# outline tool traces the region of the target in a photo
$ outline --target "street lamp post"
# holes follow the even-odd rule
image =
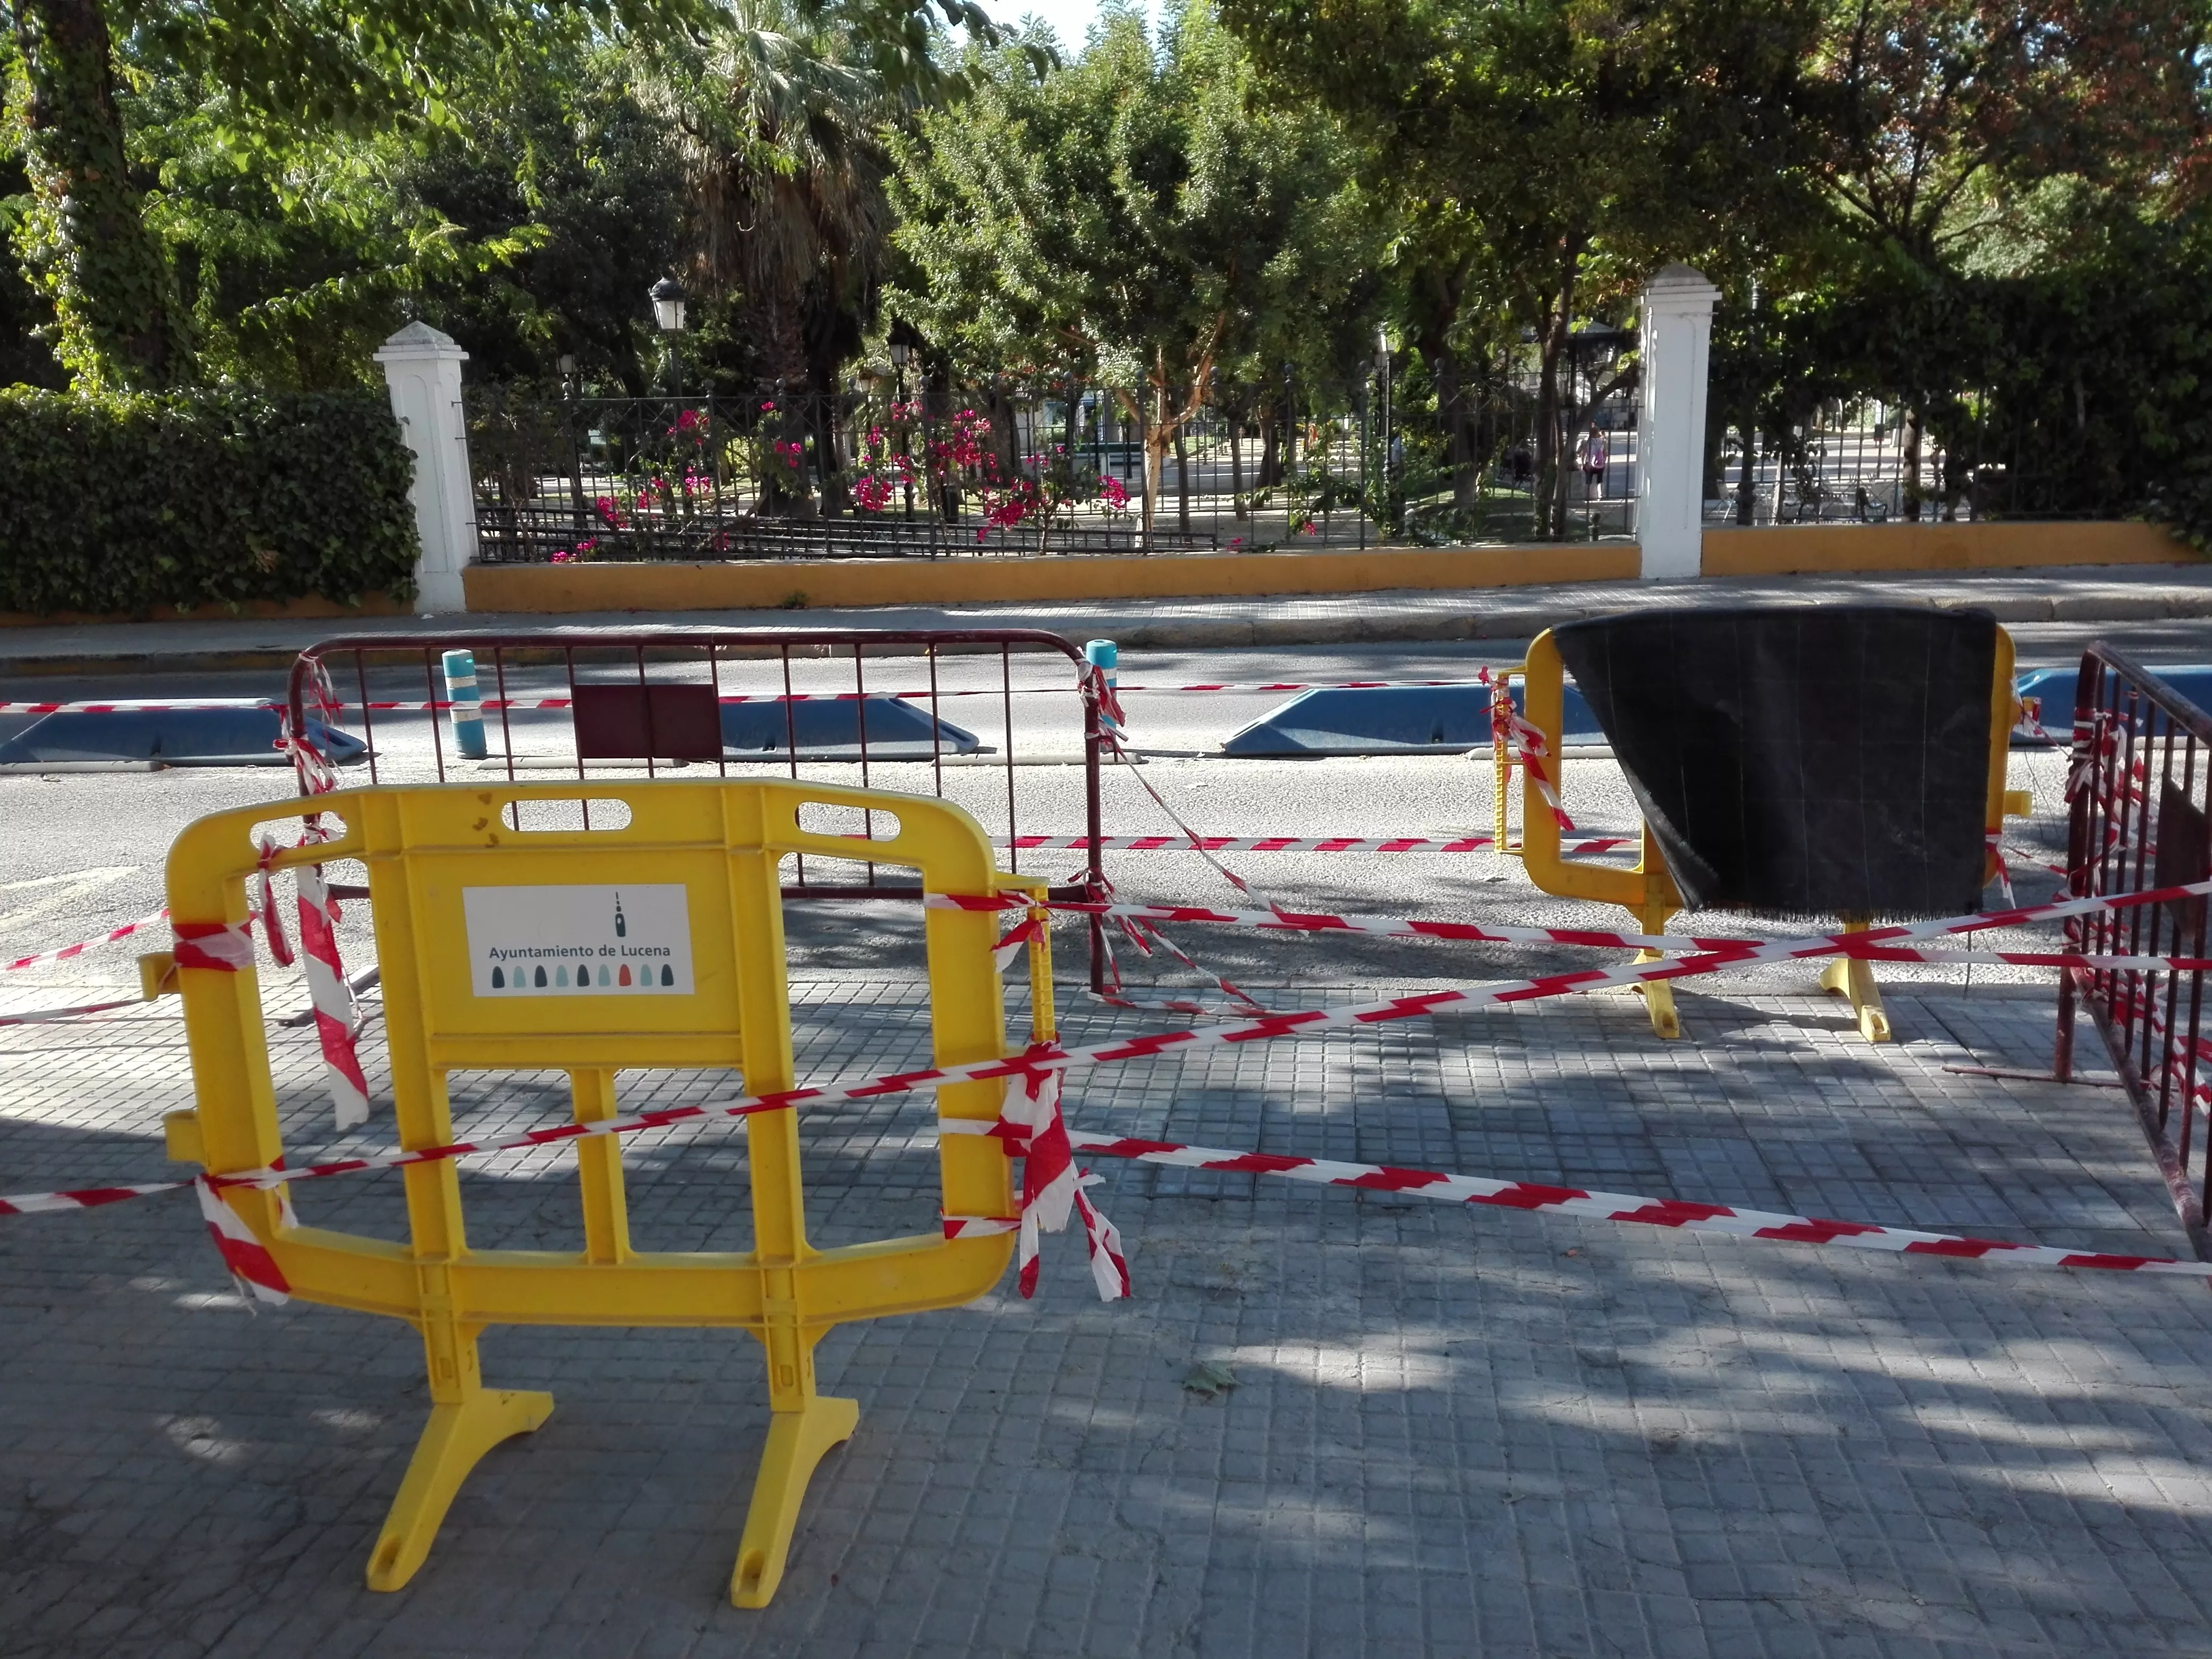
[[[569,478],[573,510],[580,524],[586,511],[582,478],[580,389],[577,374],[577,361],[573,354],[563,353],[558,356],[556,366],[561,377],[564,424],[571,453]]]
[[[890,343],[889,351],[894,371],[894,417],[904,403],[904,371],[912,349],[907,341],[895,338]],[[912,479],[912,447],[910,436],[902,436],[902,443],[908,465],[902,469],[902,489],[905,518],[910,522],[915,518]]]
[[[664,276],[653,286],[648,295],[656,326],[662,335],[670,359],[670,386],[672,397],[680,397],[680,356],[678,342],[686,322],[686,298],[683,289],[672,277]]]
[[[1378,325],[1376,339],[1376,365],[1379,379],[1382,401],[1380,427],[1382,492],[1387,516],[1395,520],[1395,484],[1392,463],[1391,350],[1385,329]]]

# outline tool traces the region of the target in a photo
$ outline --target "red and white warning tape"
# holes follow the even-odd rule
[[[1509,751],[1513,761],[1527,771],[1559,830],[1571,832],[1576,827],[1563,806],[1556,784],[1544,763],[1549,753],[1545,733],[1525,719],[1513,703],[1506,681],[1501,677],[1493,682],[1491,706],[1493,749]]]
[[[149,915],[118,927],[94,939],[76,943],[61,948],[0,963],[0,972],[18,970],[76,958],[89,951],[118,941],[167,919],[168,913],[165,908]]]
[[[369,1107],[367,1082],[356,1048],[356,1011],[351,986],[342,967],[335,932],[339,913],[337,901],[330,896],[320,865],[301,865],[295,871],[298,910],[306,979],[337,1128],[340,1133],[367,1121]],[[314,844],[328,838],[328,829],[319,821],[307,829],[302,845]]]
[[[1039,908],[1054,912],[1150,922],[1209,923],[1298,933],[1352,933],[1467,942],[1630,948],[1694,953],[1740,951],[1777,943],[1755,938],[1636,933],[1607,930],[1515,927],[1380,916],[1279,911],[1226,911],[1205,907],[1080,901],[1039,902],[1019,896],[929,894],[924,908],[971,911]],[[1829,954],[1876,962],[1932,963],[2092,968],[2102,970],[2212,971],[2212,957],[1983,951],[1933,952],[1885,943],[1886,930],[1798,936],[1787,942],[1821,945]]]
[[[130,700],[103,702],[23,701],[0,700],[0,714],[19,715],[25,714],[43,715],[59,713],[143,713],[221,711],[277,708],[281,705],[268,699],[236,699],[227,701],[167,702]]]
[[[329,894],[319,865],[302,865],[295,870],[304,969],[339,1132],[365,1122],[368,1111],[368,1089],[356,1047],[356,1012],[350,984],[344,974],[334,933],[339,908]],[[279,965],[290,965],[296,958],[283,927],[270,878],[278,848],[264,836],[254,878],[258,899],[252,915],[239,924],[182,924],[172,931],[177,966],[235,972],[253,964],[251,928],[258,921],[272,957]],[[82,1018],[145,1004],[143,996],[64,1007],[0,1013],[0,1028]],[[95,945],[118,939],[167,915],[166,909],[93,941],[6,964],[14,968],[69,958]],[[317,821],[307,828],[301,845],[313,845],[327,837],[327,829]]]
[[[96,1002],[92,1004],[5,1013],[0,1013],[0,1027],[34,1024],[88,1017],[128,1007],[143,1006],[145,999],[134,995],[129,998]]]
[[[2016,1265],[2088,1268],[2212,1279],[2212,1263],[2004,1243],[1910,1229],[1834,1220],[1676,1200],[1661,1200],[1553,1185],[1322,1159],[1230,1151],[1133,1138],[1071,1131],[1069,1139],[1074,1151],[1176,1167],[1277,1176],[1295,1180],[1438,1200],[1730,1236],[1906,1254],[1984,1260]]]
[[[1119,692],[1260,694],[1316,690],[1475,687],[1488,684],[1488,680],[1442,679],[1438,680],[1358,680],[1324,683],[1202,683],[1152,685],[1124,683]],[[722,703],[859,701],[864,696],[920,700],[1032,695],[1064,695],[1069,688],[1064,684],[961,688],[913,688],[866,692],[720,694]],[[242,707],[280,708],[276,701],[214,702],[0,702],[0,714],[45,714],[58,713],[174,712],[228,709]],[[371,713],[447,711],[456,705],[451,699],[372,699],[366,702],[334,697],[329,706],[335,710],[364,708]],[[572,707],[572,698],[556,696],[543,698],[483,698],[475,705],[488,711],[564,709]]]
[[[1705,953],[1610,969],[1553,974],[1511,982],[1428,992],[1369,1004],[1281,1012],[1238,1025],[1151,1033],[1073,1049],[1038,1044],[1019,1055],[928,1068],[844,1084],[797,1088],[723,1103],[690,1105],[549,1127],[502,1141],[451,1144],[367,1158],[336,1159],[299,1168],[204,1175],[194,1181],[0,1196],[0,1214],[29,1214],[84,1209],[200,1183],[210,1193],[233,1188],[276,1189],[294,1182],[554,1145],[595,1135],[624,1133],[686,1121],[735,1118],[810,1103],[869,1099],[957,1082],[1033,1076],[1148,1058],[1180,1049],[1226,1046],[1322,1030],[1368,1025],[1426,1016],[1440,1008],[1493,1006],[1626,985],[1712,974],[1757,960],[1837,954],[1831,941],[1781,940],[1741,951]],[[2065,900],[2039,906],[1893,927],[1855,938],[1875,941],[1963,932],[2211,894],[2212,881],[2125,895]],[[179,965],[234,969],[252,958],[246,924],[185,924],[177,930]],[[235,1271],[252,1254],[219,1230],[217,1241]],[[269,1300],[283,1293],[282,1279],[271,1261],[265,1268],[275,1282],[248,1278]],[[952,1218],[986,1224],[1005,1218]],[[1094,1253],[1106,1243],[1103,1232],[1094,1236]],[[1123,1145],[1123,1137],[1099,1137],[1103,1142]],[[2063,1265],[2100,1265],[2084,1259]]]
[[[1117,1230],[1092,1204],[1084,1189],[1098,1179],[1076,1168],[1060,1108],[1062,1078],[1057,1071],[1036,1070],[1023,1075],[1018,1087],[1009,1089],[996,1121],[940,1118],[940,1129],[1000,1139],[1008,1154],[1024,1158],[1024,1183],[1017,1218],[945,1216],[941,1220],[947,1239],[1018,1231],[1018,1282],[1023,1297],[1033,1297],[1038,1281],[1040,1232],[1063,1232],[1072,1214],[1079,1215],[1084,1224],[1093,1280],[1102,1300],[1119,1299],[1132,1293],[1127,1264]],[[1031,1045],[1031,1054],[1051,1052],[1043,1045]]]
[[[453,1144],[366,1158],[343,1158],[297,1168],[213,1175],[217,1187],[277,1188],[289,1182],[547,1146],[596,1135],[628,1133],[695,1120],[739,1117],[805,1103],[869,1099],[953,1083],[1024,1077],[1036,1070],[1065,1071],[1138,1060],[1185,1048],[1231,1046],[1307,1031],[1364,1026],[1419,1018],[1443,1007],[1493,1006],[1638,983],[1711,975],[1753,961],[1839,955],[1832,939],[1780,939],[1746,949],[1714,951],[1612,969],[1577,970],[1492,984],[1434,990],[1364,1004],[1283,1012],[1235,1026],[1152,1032],[1076,1048],[1057,1048],[836,1084],[802,1087],[723,1103],[689,1105],[549,1127],[503,1141]],[[2043,905],[1900,925],[1848,937],[1876,944],[1905,937],[1934,937],[2211,894],[2212,881],[2119,896],[2061,900]],[[194,927],[194,944],[228,953],[250,949],[243,925],[200,924]],[[44,1202],[64,1194],[0,1196],[0,1214],[83,1206]],[[173,1182],[143,1189],[161,1192],[185,1184]]]
[[[993,838],[994,848],[1020,850],[1149,852],[1347,854],[1469,854],[1490,850],[1495,838],[1486,834],[1455,837],[1414,836],[1199,836],[1195,842],[1180,835],[1099,836],[1033,834]],[[1641,843],[1638,836],[1583,838],[1562,843],[1563,853],[1593,854],[1633,848]]]

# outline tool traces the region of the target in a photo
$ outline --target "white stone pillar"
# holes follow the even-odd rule
[[[1697,577],[1701,570],[1708,367],[1712,312],[1718,291],[1698,270],[1672,263],[1656,273],[1644,290],[1641,325],[1638,529],[1643,579]]]
[[[416,571],[416,610],[421,615],[466,610],[462,571],[473,559],[477,550],[473,489],[462,401],[460,365],[469,356],[448,336],[417,320],[391,336],[373,359],[384,368],[393,411],[416,461],[410,493],[422,548]]]

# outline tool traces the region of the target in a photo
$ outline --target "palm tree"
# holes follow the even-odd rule
[[[944,80],[929,57],[929,37],[902,9],[882,17],[843,8],[807,9],[797,0],[732,0],[691,49],[657,55],[648,91],[676,123],[688,167],[696,252],[692,280],[728,337],[721,344],[724,373],[800,392],[818,456],[835,453],[834,413],[840,372],[874,321],[890,221],[883,184],[888,163],[879,135],[884,123],[941,91]],[[832,510],[842,507],[842,488],[831,484]]]

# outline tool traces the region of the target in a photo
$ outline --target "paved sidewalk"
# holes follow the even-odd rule
[[[1555,623],[1646,605],[1889,602],[1985,606],[2004,622],[2135,622],[2212,617],[2212,564],[1867,575],[1703,579],[1686,581],[1540,585],[1510,588],[1196,600],[1104,600],[1018,605],[907,606],[848,610],[604,613],[562,617],[456,614],[422,618],[204,621],[0,629],[0,676],[118,671],[148,672],[284,667],[304,645],[346,632],[401,633],[426,639],[474,632],[725,626],[786,629],[1031,627],[1148,648],[1472,639],[1525,639]]]
[[[183,1199],[0,1225],[0,1650],[14,1658],[460,1659],[775,1655],[1492,1655],[2063,1656],[2212,1652],[2212,1305],[2199,1284],[1725,1241],[1110,1163],[1097,1196],[1130,1243],[1136,1300],[1092,1302],[1077,1239],[1048,1238],[1042,1295],[837,1331],[821,1348],[823,1388],[860,1401],[860,1429],[815,1479],[787,1581],[769,1610],[738,1613],[725,1595],[765,1414],[757,1350],[728,1333],[500,1330],[485,1340],[487,1380],[556,1393],[546,1427],[484,1460],[407,1590],[372,1595],[361,1571],[424,1413],[420,1345],[398,1324],[301,1305],[248,1319]],[[1946,1065],[2046,1063],[2050,999],[1891,993],[1897,1045],[1865,1046],[1831,1002],[1729,993],[1684,995],[1698,1044],[1656,1042],[1632,1000],[1610,997],[1197,1053],[1091,1073],[1071,1090],[1077,1122],[1235,1147],[1379,1160],[2129,1250],[2185,1248],[2130,1113],[2112,1091],[1957,1076]],[[83,1029],[0,1033],[0,1159],[11,1188],[162,1177],[157,1121],[186,1087],[173,1012]],[[929,1228],[934,1220],[933,1132],[915,1097],[809,1113],[810,1227],[824,1243]],[[636,1139],[628,1152],[632,1212],[646,1248],[744,1248],[746,1176],[737,1137],[688,1126]],[[801,1075],[889,1069],[927,1050],[921,987],[850,979],[797,988]],[[575,1248],[573,1159],[545,1149],[463,1176],[477,1243]],[[455,1081],[462,1132],[492,1133],[559,1114],[556,1077],[475,1074]],[[377,1176],[324,1182],[298,1195],[311,1222],[396,1233],[398,1183]],[[310,1036],[271,1040],[295,1156],[324,1117]],[[726,1076],[629,1078],[629,1103],[734,1092]],[[1074,1040],[1158,1022],[1071,1007]],[[1182,1386],[1198,1361],[1226,1365],[1237,1386],[1211,1400]]]

